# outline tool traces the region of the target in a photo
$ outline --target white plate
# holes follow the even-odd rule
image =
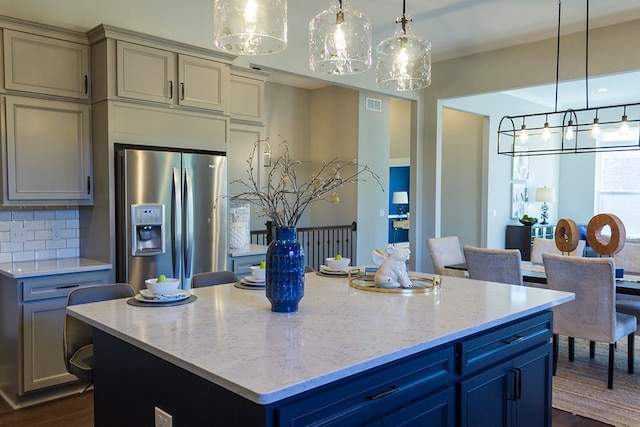
[[[343,275],[347,274],[347,271],[345,270],[339,270],[333,269],[325,265],[321,265],[320,267],[320,271],[324,273],[329,274]]]
[[[164,302],[179,301],[187,298],[192,294],[188,291],[182,290],[177,290],[171,293],[159,295],[154,294],[147,289],[140,290],[140,294],[136,295],[136,299],[147,302]]]
[[[250,278],[246,277],[244,277],[239,281],[243,284],[248,286],[257,287],[264,287],[265,285],[265,281],[259,282],[248,280]]]
[[[250,275],[252,276],[245,276],[244,278],[247,282],[259,284],[263,284],[265,281],[264,279],[260,279],[255,277],[256,276]]]

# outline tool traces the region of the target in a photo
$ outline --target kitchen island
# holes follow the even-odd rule
[[[532,288],[445,277],[439,292],[423,294],[384,294],[351,289],[346,278],[323,277],[308,272],[300,311],[292,314],[272,313],[263,290],[242,290],[232,284],[192,290],[198,299],[190,304],[171,307],[134,307],[121,300],[68,307],[66,312],[95,326],[95,425],[153,425],[155,407],[173,416],[173,425],[306,425],[311,423],[345,425],[379,422],[400,423],[400,417],[428,420],[431,425],[452,425],[481,411],[489,425],[495,425],[486,412],[517,426],[517,416],[533,416],[550,426],[551,402],[551,307],[572,300],[573,294]],[[500,407],[496,407],[495,392],[506,393]],[[486,401],[494,406],[487,412]]]

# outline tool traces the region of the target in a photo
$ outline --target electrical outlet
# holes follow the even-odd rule
[[[384,209],[380,209],[379,214],[380,217],[385,217],[385,213]]]
[[[61,228],[59,227],[52,227],[52,231],[51,229],[52,235],[52,240],[56,241],[61,240]]]
[[[10,242],[15,243],[20,243],[25,242],[26,238],[25,234],[25,230],[21,227],[12,227],[10,230]]]
[[[155,427],[172,427],[172,416],[161,409],[157,407],[155,407]]]

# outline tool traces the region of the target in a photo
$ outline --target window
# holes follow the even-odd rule
[[[624,224],[628,236],[640,237],[640,151],[624,151],[622,152],[604,152],[598,154],[598,170],[596,186],[596,211],[600,213],[612,213],[619,217]],[[637,133],[635,136],[637,141]]]

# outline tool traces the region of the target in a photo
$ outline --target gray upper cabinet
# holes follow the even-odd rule
[[[5,131],[2,140],[2,151],[5,155],[3,161],[4,205],[52,204],[89,204],[93,201],[91,164],[90,109],[88,105],[59,101],[13,96],[1,96]]]
[[[89,46],[81,44],[12,30],[3,29],[4,47],[4,87],[10,91],[20,91],[85,100],[89,100]]]
[[[230,91],[232,95],[229,102],[229,107],[231,118],[236,121],[260,124],[264,124],[264,99],[265,93],[264,82],[264,78],[254,78],[247,72],[240,72],[236,71],[231,73],[230,84]]]
[[[118,40],[117,45],[117,96],[145,101],[203,109],[225,113],[226,109],[229,74],[229,68],[226,64],[210,60]]]

